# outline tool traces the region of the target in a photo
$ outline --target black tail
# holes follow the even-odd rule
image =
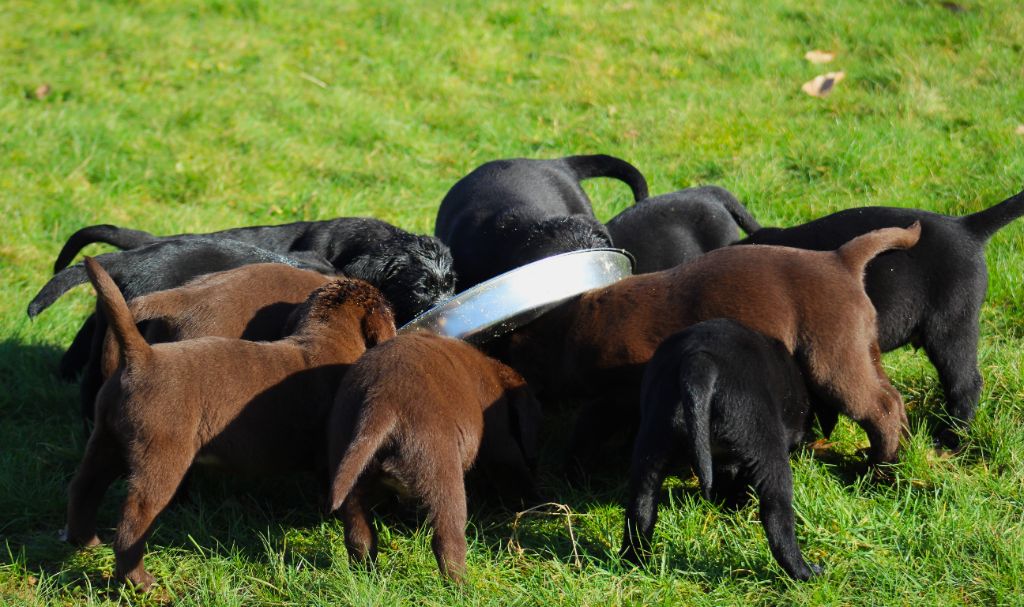
[[[68,290],[77,285],[87,282],[88,278],[84,265],[79,264],[60,271],[50,279],[30,302],[27,311],[29,317],[33,318],[48,307]]]
[[[986,240],[1008,224],[1024,215],[1024,190],[998,204],[976,213],[962,217],[961,221],[965,227],[981,239]]]
[[[108,224],[102,224],[85,227],[77,231],[70,236],[58,255],[54,265],[54,274],[67,267],[81,249],[90,244],[100,242],[112,245],[122,249],[132,249],[156,241],[158,238],[147,232],[123,228]]]
[[[726,195],[720,196],[720,201],[735,221],[746,234],[751,235],[762,228],[758,221],[754,218],[746,208],[736,197],[726,190],[722,190]]]
[[[593,155],[570,156],[563,159],[580,180],[598,177],[607,177],[617,179],[627,184],[633,192],[634,200],[638,202],[648,197],[648,185],[644,176],[638,169],[631,164],[618,158],[607,155]]]

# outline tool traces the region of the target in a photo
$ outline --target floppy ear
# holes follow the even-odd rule
[[[362,319],[361,327],[367,349],[397,335],[394,318],[389,306],[381,299],[371,305]]]
[[[532,472],[536,471],[539,447],[539,435],[542,412],[540,405],[527,385],[523,385],[512,390],[508,395],[508,404],[509,428],[512,435],[518,444],[525,461]]]

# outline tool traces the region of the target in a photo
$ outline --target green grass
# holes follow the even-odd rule
[[[629,570],[616,561],[625,493],[620,471],[590,489],[571,491],[557,476],[559,426],[550,434],[542,486],[570,509],[522,515],[474,510],[470,527],[469,581],[462,589],[439,581],[424,526],[381,519],[382,551],[376,573],[348,568],[340,522],[320,520],[312,481],[256,483],[201,477],[193,502],[160,517],[146,562],[160,582],[156,592],[142,597],[109,583],[113,559],[108,547],[76,552],[59,543],[67,487],[83,449],[75,388],[54,378],[56,362],[91,304],[88,288],[76,289],[31,323],[24,312],[67,235],[83,225],[108,222],[164,233],[369,213],[414,231],[430,232],[437,205],[454,180],[489,158],[604,152],[627,158],[647,173],[654,194],[706,182],[733,190],[765,224],[789,225],[844,208],[878,204],[916,207],[957,214],[978,210],[1020,190],[1024,175],[1024,86],[1024,14],[1015,0],[961,0],[967,11],[953,12],[930,0],[849,2],[808,0],[619,3],[447,2],[93,1],[7,0],[0,5],[0,210],[5,218],[0,250],[0,604],[371,605],[842,604],[1024,604],[1024,369],[1020,353],[1024,329],[1024,221],[1003,230],[989,245],[990,288],[982,319],[981,364],[986,386],[966,453],[945,459],[932,452],[922,424],[943,402],[934,371],[920,352],[900,351],[886,356],[886,366],[908,403],[915,432],[890,486],[852,476],[865,436],[846,420],[838,428],[835,458],[794,457],[799,536],[807,557],[826,566],[824,577],[802,585],[789,582],[770,556],[754,507],[732,513],[700,501],[689,478],[666,489],[654,560],[647,570]],[[630,203],[623,185],[597,180],[585,185],[604,219]],[[802,82],[837,68],[848,74],[830,98],[813,99],[800,92]],[[100,517],[108,537],[117,517],[120,488],[110,495]],[[814,67],[801,57],[815,47],[839,53],[832,65]],[[44,82],[52,89],[42,100],[32,94]]]

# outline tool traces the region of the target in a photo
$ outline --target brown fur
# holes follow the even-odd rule
[[[863,290],[864,265],[884,249],[913,247],[921,233],[917,223],[909,228],[886,228],[857,237],[836,251],[820,252],[762,245],[714,250],[691,262],[666,271],[634,276],[574,298],[512,335],[495,349],[526,375],[531,384],[558,391],[603,397],[579,421],[575,442],[599,441],[623,422],[622,405],[635,417],[642,370],[662,340],[690,325],[718,317],[734,319],[753,330],[781,341],[800,361],[818,397],[858,422],[869,433],[873,462],[894,462],[907,421],[902,400],[881,368],[874,309]]]
[[[148,343],[163,343],[209,336],[239,338],[251,341],[271,341],[285,336],[285,327],[290,314],[317,288],[330,281],[333,277],[281,264],[268,263],[249,265],[196,278],[182,286],[141,296],[129,302],[131,314],[136,323],[149,320],[142,332]],[[116,369],[121,357],[114,333],[108,329],[103,345],[101,370],[103,379],[108,378]]]
[[[466,542],[465,538],[466,508],[464,473],[478,460],[490,479],[499,480],[521,497],[531,496],[539,407],[519,373],[461,341],[427,334],[401,335],[367,353],[352,367],[342,382],[329,423],[329,462],[333,483],[330,493],[329,511],[341,509],[349,555],[354,561],[375,560],[377,540],[365,504],[365,491],[382,475],[398,481],[426,504],[434,531],[432,546],[441,573],[459,581],[465,570]]]
[[[87,257],[85,264],[123,356],[123,364],[103,386],[97,400],[96,425],[70,489],[67,535],[70,542],[90,545],[98,542],[95,531],[96,512],[107,487],[120,474],[127,473],[129,486],[114,544],[116,577],[146,588],[154,581],[143,565],[144,543],[156,517],[165,508],[196,457],[211,458],[234,469],[258,472],[314,467],[322,448],[322,426],[344,369],[370,347],[395,335],[392,313],[382,296],[365,282],[347,279],[330,282],[316,290],[303,305],[296,333],[280,341],[263,343],[213,337],[150,346],[139,332],[120,291],[98,263]]]

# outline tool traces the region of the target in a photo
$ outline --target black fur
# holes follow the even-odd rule
[[[622,180],[629,185],[636,201],[647,197],[647,185],[642,173],[625,161],[607,155],[592,155],[543,160],[518,158],[492,161],[479,166],[455,184],[442,201],[436,221],[435,235],[451,247],[460,291],[501,273],[547,256],[581,249],[611,246],[611,240],[605,227],[595,217],[588,197],[579,184],[581,180],[596,177],[610,177]]]
[[[202,234],[184,234],[160,237],[143,232],[104,225],[86,227],[72,235],[58,256],[54,270],[62,268],[86,245],[92,242],[103,242],[123,248],[135,248],[144,244],[185,239],[227,239],[259,247],[265,250],[293,257],[312,255],[325,260],[343,274],[365,280],[382,290],[394,307],[397,324],[403,324],[418,314],[453,295],[455,278],[452,272],[451,254],[443,244],[433,237],[412,234],[380,220],[369,218],[337,218],[332,220],[295,222],[288,224],[237,228]]]
[[[915,209],[876,207],[849,209],[792,228],[762,228],[740,244],[770,244],[817,250],[831,250],[861,234],[883,227],[904,227],[915,221],[921,221],[922,231],[919,243],[911,249],[886,252],[870,262],[866,270],[866,290],[877,311],[879,343],[883,351],[890,351],[908,343],[923,347],[938,372],[946,397],[946,418],[937,427],[937,437],[945,446],[956,447],[959,443],[958,430],[968,428],[976,410],[983,385],[977,359],[981,307],[987,290],[988,276],[985,260],[985,244],[998,230],[1024,214],[1024,191],[990,208],[967,216],[953,217]]]
[[[657,514],[658,495],[670,465],[681,461],[694,467],[706,498],[718,497],[734,505],[748,500],[747,487],[753,488],[760,501],[760,516],[772,554],[789,576],[803,581],[820,572],[820,568],[807,566],[796,540],[792,502],[792,478],[788,452],[801,442],[812,421],[811,405],[800,368],[781,342],[765,337],[732,320],[719,319],[698,323],[662,342],[645,370],[642,387],[641,427],[635,441],[631,472],[630,500],[627,507],[622,557],[638,564],[649,551]]]
[[[762,227],[729,191],[717,186],[702,186],[681,190],[647,199],[622,211],[607,223],[607,228],[615,247],[627,250],[636,258],[636,273],[656,272],[687,262],[708,251],[735,243],[738,239],[738,227],[750,234]]]

